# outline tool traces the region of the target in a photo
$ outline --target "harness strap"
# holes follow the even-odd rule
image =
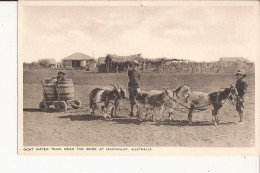
[[[188,109],[190,109],[190,107],[188,107],[181,103],[176,100],[175,99],[176,103],[177,103],[184,107]]]
[[[234,102],[232,101],[231,101],[230,97],[228,97],[229,103],[233,105],[234,106],[236,106]]]
[[[213,104],[209,104],[207,105],[201,106],[194,109],[200,110],[198,109],[208,106]]]

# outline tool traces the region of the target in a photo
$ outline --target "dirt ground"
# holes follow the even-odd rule
[[[50,76],[45,74],[34,71],[24,75],[23,104],[24,109],[23,114],[23,136],[24,146],[124,146],[133,147],[137,146],[142,147],[169,146],[173,147],[177,146],[184,147],[249,147],[255,145],[255,99],[255,80],[254,74],[249,74],[246,79],[249,85],[245,107],[246,112],[244,124],[237,124],[239,118],[234,106],[227,102],[220,111],[220,125],[214,126],[212,122],[211,110],[208,110],[194,113],[193,117],[194,125],[189,125],[187,119],[187,110],[181,112],[175,111],[173,117],[173,121],[156,121],[152,122],[148,117],[147,121],[140,122],[135,118],[128,117],[129,102],[125,100],[121,102],[118,114],[119,118],[111,120],[105,119],[99,116],[93,117],[90,116],[88,95],[93,88],[97,87],[108,86],[112,83],[119,83],[124,86],[127,82],[127,74],[99,74],[79,72],[79,74],[73,72],[73,78],[75,90],[75,98],[80,99],[83,105],[80,109],[70,109],[65,112],[58,112],[54,110],[47,112],[40,112],[38,106],[43,96],[43,92],[40,80]],[[235,83],[235,79],[234,74],[185,75],[160,74],[142,73],[141,80],[142,85],[141,90],[158,89],[163,87],[176,88],[182,85],[186,85],[190,87],[192,91],[214,92]],[[161,119],[157,115],[155,119]],[[50,72],[54,74],[57,72]]]

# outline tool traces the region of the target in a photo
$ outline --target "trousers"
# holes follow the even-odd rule
[[[134,105],[135,103],[136,105],[136,98],[137,96],[140,92],[140,88],[138,88],[128,87],[129,92],[129,96],[130,104]]]
[[[244,112],[244,99],[242,97],[238,96],[237,95],[236,102],[236,110],[239,112]]]

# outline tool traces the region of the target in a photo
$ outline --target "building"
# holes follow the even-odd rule
[[[221,57],[219,61],[232,62],[240,61],[241,62],[245,62],[249,61],[245,58],[241,57]]]
[[[62,69],[63,68],[63,64],[61,60],[60,62],[57,63],[57,68]]]
[[[98,60],[98,64],[105,64],[106,57],[99,57]]]
[[[226,73],[234,73],[237,69],[241,68],[247,71],[248,72],[254,72],[255,69],[254,62],[252,62],[246,59],[247,58],[239,57],[222,57],[218,62],[219,66],[223,68],[221,69]]]
[[[98,72],[103,73],[107,72],[106,67],[106,65],[105,61],[106,57],[100,57],[98,58],[98,62],[97,66]]]
[[[219,61],[220,64],[225,67],[238,67],[246,65],[253,63],[251,62],[245,58],[241,57],[221,57]]]
[[[63,67],[67,69],[84,69],[88,71],[91,71],[95,69],[96,67],[96,63],[94,58],[82,53],[75,53],[63,59],[62,60]]]
[[[133,60],[137,60],[140,63],[145,61],[141,54],[132,55],[126,56],[120,56],[113,54],[108,54],[105,59],[106,69],[107,72],[126,72],[127,69],[129,65]]]

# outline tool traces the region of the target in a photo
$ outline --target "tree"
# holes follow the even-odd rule
[[[42,66],[40,67],[47,68],[49,67],[49,61],[45,59],[42,59],[37,62]]]

